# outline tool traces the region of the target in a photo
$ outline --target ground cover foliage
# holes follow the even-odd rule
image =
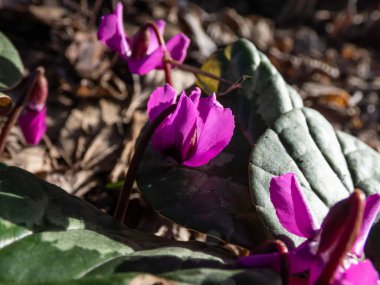
[[[177,68],[171,71],[176,92],[200,86],[204,97],[216,91],[218,101],[234,115],[235,130],[228,146],[206,164],[198,167],[188,167],[148,146],[139,165],[124,224],[111,218],[133,154],[149,128],[145,112],[151,91],[165,83],[164,72],[156,69],[143,76],[130,73],[126,64],[97,40],[96,31],[103,15],[111,13],[116,4],[99,1],[64,1],[58,5],[47,1],[29,3],[0,1],[0,114],[4,123],[9,114],[37,66],[43,66],[50,87],[47,102],[47,132],[39,146],[28,146],[18,126],[12,128],[7,138],[0,171],[0,284],[290,284],[307,281],[308,274],[288,277],[288,266],[262,266],[244,267],[239,259],[249,253],[261,252],[264,241],[279,239],[290,251],[306,240],[288,232],[281,222],[272,203],[269,188],[272,178],[290,172],[295,173],[307,201],[320,224],[335,204],[347,198],[358,188],[367,196],[380,193],[380,159],[378,143],[378,84],[380,67],[373,38],[379,21],[372,17],[378,8],[370,1],[357,1],[353,15],[350,6],[324,3],[303,7],[307,13],[301,17],[290,5],[302,5],[301,1],[290,1],[281,8],[279,14],[270,14],[262,2],[249,8],[238,1],[232,9],[186,1],[182,3],[141,1],[126,3],[125,22],[126,33],[133,34],[150,19],[163,18],[167,21],[164,37],[168,38],[182,31],[192,40],[185,62],[223,80]],[[380,269],[379,222],[376,217],[363,251],[376,268]],[[12,30],[16,17],[25,16],[31,23]],[[249,9],[256,9],[261,15],[252,16]]]

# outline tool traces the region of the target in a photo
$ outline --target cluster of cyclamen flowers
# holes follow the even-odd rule
[[[299,284],[378,284],[378,273],[369,260],[360,260],[363,256],[363,248],[371,227],[380,209],[380,194],[371,195],[364,201],[364,193],[356,191],[351,196],[333,206],[321,226],[316,221],[294,174],[288,173],[272,179],[270,186],[270,197],[281,225],[291,233],[306,239],[304,243],[293,249],[287,255],[290,274],[308,273],[309,279],[290,279],[290,283]],[[165,118],[155,131],[152,138],[152,145],[154,149],[188,167],[198,167],[207,163],[218,154],[229,144],[235,128],[234,116],[229,108],[224,108],[217,100],[215,95],[202,98],[200,88],[195,88],[188,97],[184,91],[178,98],[173,87],[167,84],[155,89],[151,95],[147,106],[149,121],[153,122],[168,107],[176,105],[175,110]],[[162,69],[166,52],[179,63],[184,61],[190,40],[183,34],[176,35],[163,46],[150,26],[144,27],[132,37],[125,36],[123,24],[123,7],[119,2],[114,13],[103,17],[98,33],[98,39],[111,49],[119,54],[121,58],[127,62],[130,72],[142,75],[154,69]],[[267,254],[256,254],[238,259],[241,265],[249,267],[265,267],[280,271],[281,257],[280,253],[269,253]],[[160,20],[155,23],[162,38],[165,22]],[[350,208],[352,213],[350,217],[345,216]],[[357,232],[348,233],[347,229],[354,231],[356,225]],[[354,225],[349,223],[355,221]]]

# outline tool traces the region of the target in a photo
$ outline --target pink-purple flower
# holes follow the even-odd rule
[[[162,69],[163,65],[164,47],[160,46],[158,39],[152,28],[143,28],[132,37],[128,37],[124,32],[123,19],[123,7],[121,3],[118,3],[113,13],[102,17],[98,32],[98,39],[102,42],[109,48],[119,54],[128,64],[130,72],[141,75],[145,74],[154,69]],[[182,33],[172,36],[166,44],[166,49],[172,59],[182,63],[184,61],[190,41],[188,37]],[[162,37],[165,26],[165,21],[158,19],[155,23]]]
[[[31,94],[27,103],[23,111],[18,120],[19,125],[22,132],[27,143],[34,145],[39,144],[44,135],[46,131],[46,105],[45,105],[48,94],[48,85],[47,80],[42,69],[41,69],[35,84],[32,88]]]
[[[177,162],[187,166],[194,167],[200,166],[207,163],[224,149],[229,143],[233,134],[235,124],[233,114],[229,108],[224,108],[216,99],[215,94],[208,97],[201,98],[201,92],[199,88],[195,88],[188,97],[184,91],[180,96],[175,111],[166,118],[156,130],[152,138],[152,144],[154,149],[167,156],[174,158]],[[176,103],[176,91],[168,84],[163,86],[156,88],[151,95],[148,104],[148,115],[151,122],[166,108]]]
[[[289,252],[289,260],[290,272],[293,274],[305,272],[309,272],[309,279],[308,284],[315,284],[320,279],[322,274],[332,268],[333,277],[330,284],[374,284],[378,284],[378,273],[369,260],[360,261],[363,255],[363,248],[371,227],[380,209],[380,194],[371,195],[364,201],[362,192],[355,192],[348,198],[341,201],[331,208],[321,226],[317,222],[306,200],[296,177],[292,172],[272,179],[270,185],[270,197],[281,225],[288,231],[307,240]],[[269,254],[261,254],[244,257],[239,260],[242,265],[259,267],[268,266],[278,271],[279,265],[279,256],[276,252]],[[348,226],[349,221],[355,218],[359,220],[359,228]],[[351,209],[360,204],[360,199],[363,199],[364,211]],[[356,239],[349,240],[345,231],[348,231],[355,237],[354,231],[357,230]],[[341,244],[347,244],[348,248],[344,248]],[[353,213],[353,217],[348,216],[350,211]]]

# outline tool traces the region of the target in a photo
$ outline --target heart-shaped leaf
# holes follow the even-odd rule
[[[187,268],[204,268],[198,272],[206,281],[213,272],[212,268],[220,268],[226,279],[239,274],[243,274],[243,271],[233,271],[221,268],[236,266],[235,257],[222,248],[197,242],[179,242],[160,238],[128,229],[100,211],[78,198],[69,195],[64,191],[53,185],[45,182],[25,171],[15,167],[9,167],[0,163],[0,282],[12,282],[12,284],[25,284],[50,282],[57,284],[79,279],[78,284],[120,284],[121,280],[127,284],[141,284],[131,282],[143,272],[157,275]],[[270,275],[264,271],[256,271],[252,278],[266,278]],[[178,279],[182,273],[173,273]]]
[[[353,191],[354,187],[359,187],[368,195],[380,192],[380,155],[361,141],[343,132],[336,132],[326,119],[315,110],[303,108],[291,111],[283,115],[262,135],[252,153],[250,161],[250,171],[251,191],[256,208],[270,232],[276,237],[280,238],[289,243],[299,244],[302,239],[286,231],[279,222],[269,196],[269,185],[271,178],[289,172],[295,172],[308,201],[317,219],[322,222],[330,207],[340,200],[345,198]],[[379,230],[376,231],[377,243],[379,239]]]
[[[24,67],[22,63],[18,52],[13,45],[9,40],[4,34],[0,32],[0,90],[14,86],[21,79]]]
[[[265,56],[256,49],[253,44],[246,40],[240,40],[225,49],[219,51],[211,57],[212,63],[206,63],[203,69],[209,72],[213,72],[233,82],[237,81],[246,76],[240,88],[220,99],[223,105],[232,109],[237,125],[230,145],[215,158],[206,165],[198,168],[186,168],[168,160],[149,148],[146,153],[141,164],[137,181],[140,189],[158,212],[181,225],[216,236],[222,239],[247,247],[252,247],[262,242],[266,234],[250,201],[247,170],[249,153],[254,142],[275,119],[283,113],[291,110],[295,107],[302,107],[302,102],[298,94],[287,84]],[[215,82],[211,82],[209,88],[215,88]]]

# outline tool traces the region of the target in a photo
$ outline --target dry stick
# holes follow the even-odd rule
[[[150,22],[145,25],[145,28],[152,28],[158,40],[159,44],[163,49],[163,57],[162,61],[164,69],[166,79],[166,83],[171,84],[169,85],[173,86],[173,84],[170,71],[171,67],[169,62],[170,58],[170,56],[166,48],[166,45],[164,40],[158,29],[157,25],[153,22]]]
[[[95,25],[97,15],[101,6],[103,2],[103,0],[96,0],[96,1],[93,7],[93,11],[91,15],[91,17],[89,21],[89,26],[91,27]]]
[[[21,93],[16,102],[14,107],[11,112],[3,126],[2,130],[0,134],[0,158],[2,155],[4,150],[6,139],[11,129],[16,122],[25,104],[28,100],[32,92],[33,87],[36,83],[39,76],[43,75],[44,71],[43,67],[38,67],[35,71],[29,78],[25,86],[20,93]]]
[[[165,60],[167,61],[167,62],[176,66],[176,67],[185,71],[192,72],[192,73],[202,75],[219,81],[233,86],[234,82],[228,80],[217,76],[213,74],[203,70],[190,65],[185,64],[170,58]]]
[[[126,219],[126,215],[130,196],[132,191],[133,182],[134,182],[138,167],[142,158],[146,148],[153,134],[157,128],[163,121],[166,118],[177,108],[177,104],[173,104],[164,110],[148,127],[146,131],[142,136],[136,147],[135,152],[131,160],[126,176],[122,191],[121,190],[116,209],[114,216],[115,219],[123,223]]]

